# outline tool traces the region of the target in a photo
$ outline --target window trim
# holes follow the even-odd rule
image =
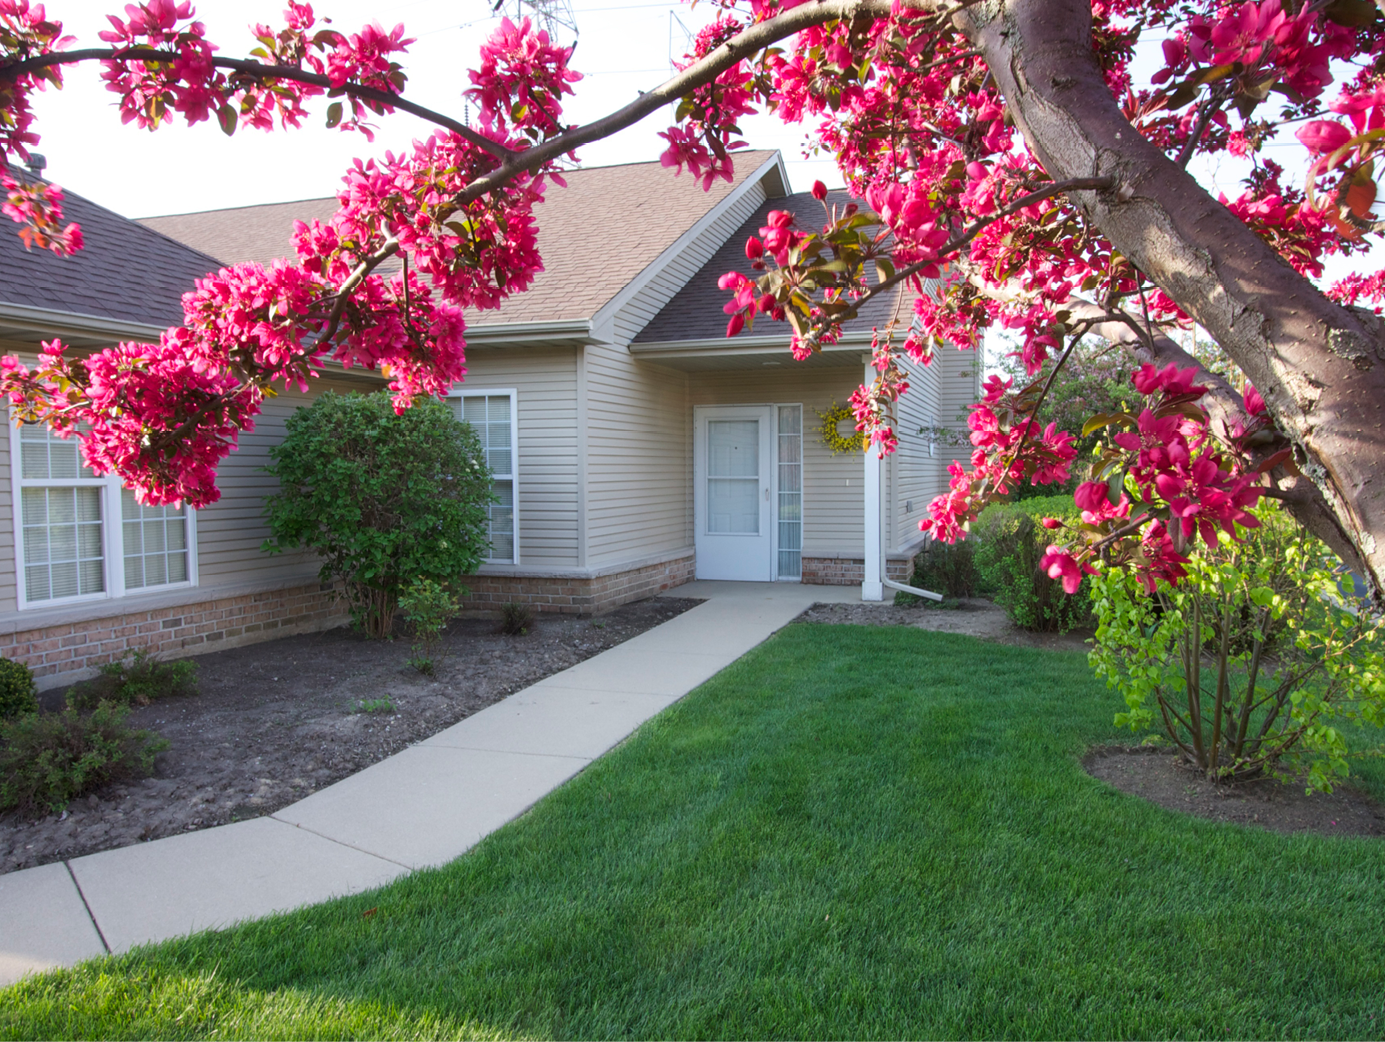
[[[9,453],[15,594],[18,611],[32,611],[118,599],[135,599],[198,586],[197,511],[185,503],[188,564],[188,578],[183,581],[127,590],[125,586],[122,493],[124,485],[116,474],[101,477],[43,480],[22,478],[21,426],[9,421]],[[27,596],[24,558],[22,490],[26,488],[96,488],[100,490],[102,564],[103,592],[30,601]]]
[[[512,559],[484,558],[483,564],[518,567],[521,563],[521,507],[519,465],[520,447],[518,433],[518,388],[489,388],[471,384],[453,386],[446,397],[460,401],[466,398],[507,396],[510,402],[511,452],[511,469],[509,477],[512,486],[513,554]]]

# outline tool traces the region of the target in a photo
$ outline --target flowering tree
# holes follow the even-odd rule
[[[151,129],[172,118],[265,128],[298,126],[311,99],[327,96],[327,123],[369,134],[369,120],[402,109],[440,128],[404,155],[356,161],[330,223],[297,226],[295,259],[234,266],[200,281],[185,298],[186,322],[151,345],[127,344],[77,360],[50,343],[34,370],[6,358],[2,383],[20,417],[75,431],[94,470],[119,472],[149,502],[214,502],[216,468],[276,381],[298,386],[328,359],[388,370],[399,408],[463,376],[465,309],[493,308],[541,271],[535,208],[572,151],[678,101],[663,162],[704,182],[730,176],[743,116],[761,109],[810,125],[860,201],[826,211],[823,226],[807,229],[780,212],[745,246],[758,276],[727,275],[729,336],[767,318],[790,323],[795,356],[819,351],[868,298],[911,284],[913,310],[876,334],[876,379],[853,398],[860,429],[884,452],[894,448],[893,404],[907,389],[902,357],[925,363],[946,344],[975,349],[985,329],[1001,326],[1019,336],[1027,385],[993,379],[971,417],[972,467],[954,467],[950,492],[932,504],[928,527],[943,540],[960,538],[983,505],[1023,481],[1065,481],[1076,462],[1073,435],[1033,419],[1078,337],[1096,333],[1135,351],[1137,409],[1092,417],[1104,446],[1076,495],[1085,524],[1044,561],[1072,590],[1097,552],[1130,564],[1148,581],[1180,578],[1188,545],[1254,523],[1254,504],[1272,495],[1369,577],[1378,592],[1385,581],[1385,330],[1371,305],[1385,293],[1385,272],[1320,287],[1325,255],[1364,251],[1382,227],[1373,215],[1375,157],[1385,139],[1385,17],[1365,0],[725,0],[676,76],[610,116],[579,128],[563,124],[562,102],[579,78],[565,49],[528,24],[505,23],[484,45],[467,95],[479,113],[470,126],[404,98],[404,31],[321,29],[311,8],[290,0],[283,28],[253,27],[258,45],[246,59],[220,57],[187,2],[154,0],[113,17],[101,47],[82,49],[29,0],[0,0],[0,156],[22,156],[35,141],[28,99],[74,61],[99,61],[125,121]],[[63,223],[59,190],[5,173],[6,210],[33,248],[80,249],[80,230]],[[1241,390],[1198,367],[1167,334],[1196,322],[1254,382]],[[1214,199],[1186,170],[1199,153],[1228,153],[1249,160],[1252,170],[1238,199]],[[1282,126],[1291,129],[1312,163],[1305,184],[1291,184],[1262,150]],[[1151,36],[1162,43],[1162,66],[1147,85],[1132,82],[1135,45]],[[378,266],[398,254],[403,270],[386,279]]]

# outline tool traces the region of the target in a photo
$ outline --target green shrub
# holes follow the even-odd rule
[[[907,584],[941,594],[952,599],[977,596],[981,589],[981,576],[976,563],[976,543],[969,538],[951,544],[931,538],[914,558],[913,571]],[[905,594],[913,600],[919,599]]]
[[[1267,775],[1300,777],[1310,790],[1331,791],[1333,783],[1347,776],[1349,755],[1385,755],[1385,745],[1362,743],[1360,725],[1385,726],[1385,624],[1341,598],[1338,583],[1341,568],[1329,551],[1271,503],[1258,510],[1263,526],[1238,543],[1223,533],[1218,547],[1193,551],[1186,578],[1175,588],[1161,582],[1152,597],[1125,570],[1109,569],[1090,580],[1099,623],[1091,664],[1124,698],[1128,709],[1115,720],[1136,730],[1156,725],[1177,746],[1189,763],[1216,781]],[[1343,725],[1352,726],[1354,743],[1349,742]]]
[[[263,545],[270,553],[306,546],[322,556],[321,578],[342,581],[354,620],[371,637],[389,636],[401,591],[421,576],[445,583],[475,571],[487,551],[488,504],[495,501],[483,448],[475,432],[438,401],[422,401],[396,416],[387,391],[368,396],[327,393],[289,418],[287,439],[270,451],[273,462],[268,469],[280,482],[280,491],[268,499],[266,510],[273,537]]]
[[[985,591],[1004,609],[1015,624],[1027,630],[1043,632],[1066,632],[1092,623],[1090,595],[1085,583],[1074,595],[1065,594],[1060,582],[1050,578],[1038,565],[1048,546],[1055,541],[1054,534],[1039,523],[1044,517],[1055,517],[1069,523],[1078,521],[1078,512],[1070,496],[1052,496],[1029,499],[1013,504],[994,504],[984,511],[973,526],[971,538],[976,540],[975,560]]]
[[[409,623],[414,641],[411,648],[414,653],[409,662],[421,673],[432,675],[446,654],[442,639],[442,633],[449,621],[456,616],[460,608],[458,597],[443,583],[421,576],[400,594],[399,607]]]
[[[31,669],[21,663],[0,657],[0,719],[10,719],[38,711],[37,688]]]
[[[14,809],[27,816],[60,811],[73,799],[111,781],[150,774],[156,754],[169,746],[167,741],[146,731],[130,729],[125,723],[129,708],[102,701],[90,715],[71,708],[58,713],[33,713],[0,723],[0,810]]]
[[[533,626],[535,619],[533,610],[529,605],[511,602],[504,605],[501,611],[501,632],[508,635],[522,635],[527,633],[529,628]]]
[[[395,713],[396,707],[390,698],[377,698],[379,699],[358,700],[351,712],[359,714],[372,714]]]
[[[137,649],[128,652],[119,661],[100,666],[98,678],[72,685],[65,699],[71,708],[90,710],[103,701],[124,705],[147,705],[158,699],[175,696],[196,694],[198,690],[197,663],[187,659],[168,662],[160,661],[155,654],[147,650]]]

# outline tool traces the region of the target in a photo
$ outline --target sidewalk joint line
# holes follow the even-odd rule
[[[272,820],[309,833],[327,841],[401,867],[410,872],[414,872],[418,870],[415,866],[382,855],[374,851],[359,847],[300,824],[279,818],[274,814],[266,816]]]
[[[74,885],[101,943],[107,954],[111,954],[112,950],[75,875],[69,861],[64,859],[63,863]]]

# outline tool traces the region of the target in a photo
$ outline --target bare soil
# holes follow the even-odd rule
[[[1282,833],[1312,833],[1330,836],[1385,836],[1385,808],[1360,790],[1340,785],[1331,793],[1306,794],[1304,786],[1266,778],[1227,784],[1214,783],[1168,749],[1112,746],[1093,749],[1082,762],[1089,773],[1120,790],[1170,809],[1221,822],[1255,826]]]
[[[154,777],[111,786],[72,802],[64,813],[28,821],[13,813],[0,815],[0,874],[11,871],[271,813],[434,734],[522,688],[625,641],[701,603],[694,599],[658,597],[626,605],[594,619],[541,614],[525,636],[505,636],[491,619],[457,619],[446,629],[445,656],[431,678],[411,667],[409,640],[369,641],[347,627],[197,656],[199,694],[160,700],[130,712],[129,725],[163,734],[172,746],[156,759]],[[61,709],[66,691],[55,690],[40,696],[44,710]]]
[[[940,606],[928,603],[899,606],[888,603],[824,603],[814,605],[800,617],[800,621],[833,624],[904,625],[939,632],[958,633],[1007,644],[1051,650],[1089,651],[1086,641],[1092,636],[1091,631],[1075,631],[1065,634],[1028,632],[1014,625],[1002,609],[989,600],[978,598],[966,598]]]

